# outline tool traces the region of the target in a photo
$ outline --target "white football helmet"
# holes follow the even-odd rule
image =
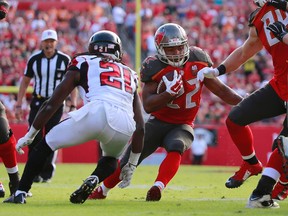
[[[254,0],[254,2],[257,6],[261,7],[268,1],[266,0]]]

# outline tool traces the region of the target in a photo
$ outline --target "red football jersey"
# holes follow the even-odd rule
[[[271,85],[280,97],[284,100],[288,100],[288,45],[278,40],[267,28],[268,25],[277,21],[281,22],[287,26],[288,22],[288,13],[269,5],[265,4],[262,8],[257,10],[251,14],[250,20],[250,24],[256,27],[258,35],[267,51],[271,54],[273,62],[274,68],[274,75],[270,82]]]
[[[187,61],[182,69],[171,66],[163,63],[156,57],[148,57],[144,62],[141,71],[141,81],[144,82],[154,81],[158,83],[160,82],[164,74],[175,70],[182,75],[183,85],[184,89],[184,93],[159,110],[151,113],[154,116],[158,119],[169,123],[178,124],[186,124],[193,125],[196,115],[198,111],[201,97],[201,93],[203,84],[202,82],[197,81],[197,72],[204,67],[213,65],[212,64],[210,57],[202,50],[196,47],[190,48],[190,53],[189,60]]]

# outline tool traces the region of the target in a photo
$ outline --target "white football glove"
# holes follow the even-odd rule
[[[181,77],[180,73],[179,75],[176,70],[174,70],[174,74],[173,79],[174,80],[170,81],[164,76],[162,77],[163,81],[165,83],[166,89],[166,93],[167,91],[170,95],[174,96],[178,94],[183,87],[182,75]]]
[[[133,174],[136,168],[136,165],[134,165],[128,162],[121,170],[120,176],[119,177],[121,181],[122,179],[121,183],[117,186],[122,189],[128,187],[130,185]]]
[[[35,137],[39,131],[40,130],[36,130],[32,125],[31,127],[24,137],[20,138],[17,143],[15,149],[16,147],[16,151],[20,154],[24,154],[24,151],[21,149],[24,147],[31,144],[33,141]]]
[[[217,68],[206,67],[202,68],[199,72],[198,70],[197,76],[197,80],[199,81],[203,81],[205,77],[208,78],[213,78],[218,76],[219,74],[219,72]]]
[[[16,145],[16,151],[20,154],[24,154],[24,151],[21,149],[24,147],[31,144],[33,141],[34,140],[26,136],[27,134],[25,136],[19,139]]]

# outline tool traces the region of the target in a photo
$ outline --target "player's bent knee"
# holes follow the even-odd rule
[[[183,142],[180,141],[178,142],[173,143],[173,145],[170,145],[166,147],[166,151],[169,153],[170,152],[179,152],[180,154],[184,154],[183,153],[185,150],[185,146]]]

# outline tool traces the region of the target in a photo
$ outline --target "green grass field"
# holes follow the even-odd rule
[[[52,216],[84,216],[89,215],[108,216],[128,216],[153,215],[151,216],[163,215],[167,216],[172,215],[188,215],[203,216],[207,215],[220,216],[224,215],[231,216],[235,215],[239,216],[270,215],[287,215],[288,207],[288,200],[282,201],[279,209],[249,209],[245,208],[247,200],[257,183],[260,176],[252,177],[241,187],[237,189],[228,189],[223,185],[227,178],[236,171],[237,167],[197,166],[181,166],[177,174],[162,194],[162,198],[160,202],[146,202],[145,199],[147,191],[153,183],[157,173],[158,166],[141,166],[137,168],[131,185],[125,189],[116,188],[110,192],[108,198],[104,200],[88,200],[83,204],[76,205],[69,202],[69,196],[82,182],[91,172],[95,166],[91,164],[58,164],[55,176],[51,183],[35,183],[31,190],[33,197],[27,199],[27,205],[3,204],[3,198],[0,199],[0,215],[27,216]],[[0,179],[4,185],[8,194],[8,178],[4,166],[0,171]],[[19,167],[21,174],[23,169],[23,163]]]

